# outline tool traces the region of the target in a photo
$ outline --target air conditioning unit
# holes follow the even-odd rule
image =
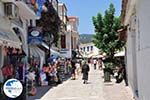
[[[10,3],[4,3],[4,10],[5,16],[11,19],[19,18],[19,10],[17,6],[13,3],[9,2]]]

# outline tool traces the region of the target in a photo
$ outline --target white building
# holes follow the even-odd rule
[[[126,54],[127,58],[127,68],[129,84],[131,88],[136,99],[137,100],[150,100],[150,78],[149,79],[150,71],[150,60],[149,62],[150,56],[150,38],[149,40],[150,35],[149,31],[150,23],[150,12],[149,14],[150,6],[150,0],[123,0],[122,9],[122,21],[123,23],[126,27],[126,29],[124,29],[125,33],[123,31],[122,33],[125,37],[127,36],[126,48],[127,50]]]
[[[67,19],[68,21],[67,14],[67,9],[65,4],[63,3],[59,3],[58,6],[58,12],[61,22],[61,27],[60,25],[61,29],[59,34],[60,34],[59,46],[60,50],[66,48],[66,40],[67,26]]]
[[[27,33],[28,25],[28,20],[31,19],[36,19],[36,16],[33,9],[30,7],[34,7],[33,6],[31,2],[32,1],[26,0],[0,0],[0,69],[4,64],[6,59],[4,58],[7,56],[8,56],[6,51],[7,51],[8,48],[13,48],[14,52],[18,49],[24,51],[27,56],[28,54],[28,48],[27,41],[28,31]],[[26,55],[26,61],[24,62],[27,62],[27,57]]]
[[[82,42],[79,46],[79,48],[80,54],[84,57],[88,57],[86,58],[94,57],[99,55],[99,50],[92,42],[90,43],[86,43],[82,44]]]
[[[70,58],[72,57],[72,53],[78,49],[79,38],[79,34],[78,29],[79,21],[78,17],[73,16],[69,16],[71,17],[68,17],[67,27],[67,31],[65,35],[65,40],[64,38],[65,42],[65,49],[64,47],[61,51],[61,55],[62,53],[65,57]]]

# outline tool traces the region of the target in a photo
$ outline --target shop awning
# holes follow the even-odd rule
[[[31,46],[29,47],[30,55],[31,56],[36,58],[40,58],[39,52],[36,50],[38,48]]]
[[[45,52],[41,50],[41,49],[36,46],[31,45],[29,48],[30,53],[30,57],[32,57],[37,58],[40,62],[40,68],[42,68],[42,67],[45,62]]]
[[[101,55],[93,55],[92,58],[103,58],[105,56]]]
[[[65,57],[61,54],[59,53],[61,52],[58,52],[52,49],[50,49],[51,55],[57,56],[60,57]],[[49,50],[49,48],[47,44],[43,42],[42,41],[42,46]]]
[[[0,45],[3,46],[9,47],[18,48],[20,49],[22,44],[19,39],[15,32],[12,31],[14,30],[1,30],[0,28]]]
[[[125,51],[122,51],[117,53],[113,56],[118,57],[125,56]]]
[[[63,59],[64,56],[58,52],[52,49],[50,49],[51,53],[51,55],[57,56],[58,57],[62,57]]]

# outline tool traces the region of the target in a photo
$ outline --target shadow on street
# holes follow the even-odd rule
[[[52,84],[49,86],[42,86],[36,87],[37,91],[37,94],[34,96],[29,96],[28,95],[27,100],[37,100],[44,96],[51,88],[56,87],[59,85],[58,83],[56,86],[56,84]],[[68,80],[71,76],[72,75],[67,75],[66,74],[65,79],[64,78],[62,83],[59,83],[62,84],[63,84],[63,82]]]
[[[37,94],[34,96],[28,96],[27,100],[31,100],[40,99],[43,95],[44,97],[44,94],[48,91],[50,91],[48,90],[52,88],[52,86],[40,86],[42,87],[37,87]]]

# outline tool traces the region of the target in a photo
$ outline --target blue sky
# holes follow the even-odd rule
[[[112,1],[115,6],[116,12],[116,16],[119,16],[121,11],[121,1],[123,0],[58,0],[61,2],[65,3],[67,7],[68,11],[68,15],[71,16],[78,16],[79,18],[79,33],[82,34],[92,34],[94,33],[94,29],[92,21],[92,16],[98,15],[96,14],[99,12],[101,12],[103,15],[105,11],[109,6],[110,2]]]

